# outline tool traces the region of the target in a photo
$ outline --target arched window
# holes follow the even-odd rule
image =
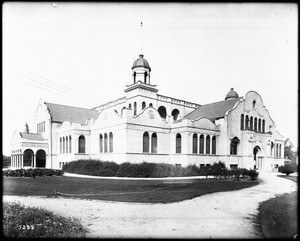
[[[135,71],[133,75],[134,81],[135,84],[136,82],[136,73]]]
[[[85,153],[85,138],[82,134],[80,137],[79,135],[79,148],[78,152],[81,153]]]
[[[69,138],[69,153],[72,153],[72,140],[70,135]]]
[[[66,153],[68,153],[69,142],[68,141],[68,135],[66,138]]]
[[[250,120],[250,130],[253,130],[253,117],[251,115]]]
[[[101,133],[99,136],[99,152],[102,153],[103,153],[103,136]]]
[[[262,133],[265,133],[265,120],[263,118],[262,123]]]
[[[160,115],[162,118],[166,118],[166,114],[167,116],[166,112],[166,108],[164,106],[160,106],[158,109],[158,111]]]
[[[206,137],[206,154],[210,154],[210,137],[208,134]]]
[[[108,151],[108,137],[106,132],[104,135],[104,152],[107,153]]]
[[[261,119],[259,117],[258,126],[258,132],[261,132]]]
[[[111,131],[109,134],[109,152],[112,153],[113,151],[113,135]]]
[[[138,103],[134,102],[134,115],[138,114],[137,113],[137,104]]]
[[[146,106],[146,104],[143,100],[142,105],[142,111]]]
[[[254,121],[254,131],[257,132],[257,118],[255,118]]]
[[[60,154],[62,154],[62,138],[60,138]]]
[[[230,155],[237,155],[237,148],[239,141],[240,140],[236,137],[235,137],[231,140],[230,145]]]
[[[242,131],[244,128],[244,116],[245,115],[241,114],[241,127],[240,127]]]
[[[65,153],[65,137],[63,137],[63,153]]]
[[[147,132],[146,131],[143,135],[143,153],[149,153],[149,133]]]
[[[131,109],[132,107],[131,103],[129,103],[128,108]]]
[[[144,83],[148,83],[146,82],[147,78],[147,72],[145,70],[144,75]]]
[[[153,107],[153,104],[151,103],[150,102],[149,107]]]
[[[192,142],[192,153],[196,154],[197,152],[197,140],[198,138],[196,132],[194,135],[193,133]]]
[[[256,101],[254,99],[252,103],[253,109],[255,109],[256,105]]]
[[[181,153],[181,134],[178,133],[176,136],[176,153]]]
[[[200,154],[204,154],[204,136],[205,135],[201,134],[199,140],[199,152]]]
[[[247,131],[249,128],[249,119],[248,115],[246,115],[245,128]]]
[[[178,109],[174,109],[171,114],[174,118],[174,120],[177,120],[179,115],[179,110]]]
[[[216,136],[213,136],[212,139],[212,154],[216,154]]]
[[[151,137],[151,153],[157,153],[157,134],[155,133],[153,133]]]

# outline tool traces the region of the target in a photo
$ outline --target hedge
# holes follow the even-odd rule
[[[240,169],[234,169],[232,170],[227,168],[224,163],[221,162],[208,166],[201,167],[196,165],[189,165],[185,167],[177,166],[172,164],[158,163],[150,163],[146,162],[138,163],[131,163],[127,162],[120,164],[112,162],[96,160],[90,159],[92,160],[81,160],[73,161],[68,163],[63,166],[63,172],[97,176],[106,176],[129,177],[173,177],[196,176],[213,176],[216,178],[227,178],[231,177],[239,180],[241,176],[244,178],[249,178],[252,180],[256,180],[258,177],[258,172],[254,170],[249,170],[244,168]]]
[[[24,169],[8,170],[4,170],[3,172],[3,176],[10,177],[35,177],[54,176],[61,176],[63,175],[63,171],[58,169],[47,169],[42,168],[40,169]]]

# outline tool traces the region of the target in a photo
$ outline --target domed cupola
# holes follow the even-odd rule
[[[233,88],[231,88],[229,92],[227,94],[225,98],[225,100],[232,98],[238,98],[239,96],[237,92],[233,90],[235,89]]]
[[[132,68],[132,70],[139,67],[150,69],[148,70],[151,71],[151,69],[147,60],[145,58],[144,60],[144,55],[142,54],[140,54],[138,59],[134,61]]]
[[[133,72],[133,77],[134,83],[141,82],[146,84],[150,84],[150,73],[151,69],[149,64],[147,60],[145,59],[144,58],[143,54],[140,54],[138,59],[134,61],[132,68],[131,68]]]

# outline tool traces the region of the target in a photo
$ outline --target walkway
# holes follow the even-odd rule
[[[259,203],[280,194],[297,191],[297,183],[283,178],[277,177],[278,173],[260,173],[260,177],[263,181],[260,185],[236,191],[215,193],[202,196],[189,200],[168,204],[148,204],[122,203],[93,200],[84,200],[60,198],[28,197],[8,196],[4,196],[2,200],[15,201],[19,201],[23,204],[31,206],[37,206],[44,207],[67,216],[72,216],[81,219],[83,225],[87,226],[90,232],[87,237],[132,238],[259,238],[259,234],[256,231],[253,224],[253,217],[257,214],[257,210]]]

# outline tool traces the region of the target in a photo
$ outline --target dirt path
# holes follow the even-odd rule
[[[283,178],[277,177],[278,173],[260,173],[260,177],[263,181],[260,185],[236,191],[215,193],[202,196],[193,199],[170,204],[145,204],[123,203],[92,200],[85,200],[58,198],[3,196],[3,200],[12,201],[19,201],[23,204],[30,206],[40,206],[65,215],[80,218],[84,226],[88,226],[89,232],[88,237],[133,238],[246,238],[259,238],[259,234],[255,230],[253,223],[253,215],[257,214],[257,210],[259,203],[277,195],[290,192],[297,190],[297,183]]]

